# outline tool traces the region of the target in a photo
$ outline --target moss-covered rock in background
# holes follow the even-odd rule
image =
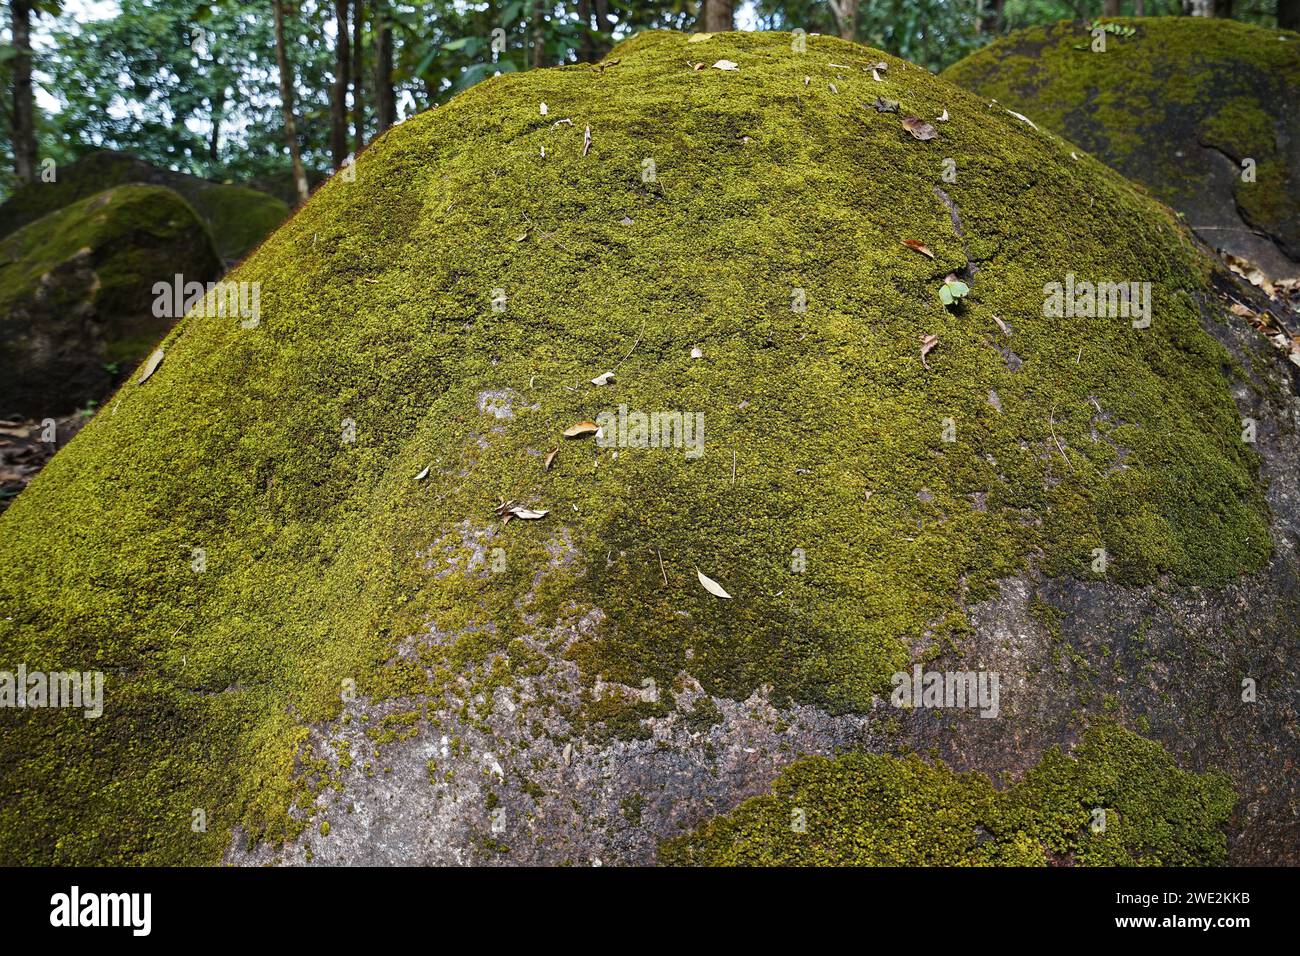
[[[263,851],[311,861],[645,860],[659,839],[741,800],[796,755],[888,734],[906,715],[875,716],[893,671],[992,640],[1007,651],[1007,752],[1040,751],[1070,732],[1074,702],[1025,669],[1030,649],[969,611],[1032,568],[1122,590],[1197,588],[1201,607],[1248,575],[1270,581],[1271,525],[1256,447],[1246,443],[1232,392],[1250,378],[1210,329],[1237,329],[1216,288],[1217,267],[1165,208],[1069,145],[900,60],[825,36],[794,53],[789,34],[649,35],[624,43],[606,62],[497,77],[387,132],[360,157],[354,181],[335,177],[228,278],[261,284],[261,324],[186,317],[168,337],[164,364],[142,385],[134,377],[0,518],[0,661],[108,672],[104,717],[88,721],[49,711],[0,712],[0,858],[7,862],[210,862]],[[704,415],[703,452],[560,438],[570,425],[619,408]],[[1151,283],[1151,327],[1124,317],[1048,318],[1043,286],[1067,277]],[[946,807],[949,783],[914,767],[919,802]],[[935,292],[952,272],[970,289],[950,310]],[[1035,723],[1039,688],[1065,729]],[[503,524],[503,502],[548,513]],[[947,713],[924,733],[962,741]],[[988,751],[969,757],[990,774],[1010,765]],[[938,135],[919,140],[902,120],[927,118]],[[706,591],[696,569],[725,586],[731,601]],[[898,114],[871,108],[879,95],[902,103]],[[1193,658],[1179,639],[1173,663]]]
[[[1094,51],[1090,24],[1075,21],[1017,31],[953,65],[942,76],[1051,128],[1152,191],[1180,212],[1208,244],[1258,264],[1277,279],[1300,275],[1300,35],[1209,17],[1115,19],[1109,22],[1137,31],[1132,35],[1104,33],[1104,52]],[[1243,179],[1247,159],[1254,161],[1254,181]]]
[[[168,187],[183,196],[209,225],[218,251],[228,264],[243,257],[288,216],[289,208],[283,200],[258,190],[236,185],[214,182],[190,175],[156,167],[123,153],[101,149],[56,170],[56,181],[46,183],[40,179],[18,189],[0,207],[0,236],[72,203],[121,184],[138,183]]]
[[[0,241],[0,414],[16,413],[36,418],[61,415],[99,400],[156,345],[175,319],[155,316],[153,284],[183,273],[187,281],[206,282],[219,278],[223,268],[205,224],[179,194],[163,187],[134,185],[113,188],[67,206],[20,229]]]

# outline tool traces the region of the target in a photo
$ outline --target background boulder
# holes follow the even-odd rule
[[[1103,29],[1104,52],[1094,52],[1094,37],[1085,21],[1069,21],[1017,31],[944,70],[943,77],[1039,122],[1146,187],[1185,216],[1186,221],[1210,246],[1250,261],[1276,280],[1300,277],[1300,34],[1205,17],[1111,19]],[[1253,161],[1253,180],[1243,178],[1245,162]]]

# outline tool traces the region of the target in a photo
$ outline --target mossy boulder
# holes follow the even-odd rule
[[[1158,17],[1103,21],[1099,24],[1071,21],[1016,31],[946,69],[944,78],[997,101],[1052,129],[1141,184],[1186,216],[1187,222],[1210,246],[1253,261],[1276,279],[1300,276],[1300,35],[1211,17]],[[1102,30],[1100,45],[1091,30]]]
[[[63,415],[102,398],[160,341],[174,319],[154,315],[154,284],[182,273],[187,281],[206,282],[220,277],[223,267],[206,226],[184,199],[172,190],[155,186],[125,186],[109,189],[43,217],[0,240],[0,413],[41,417]]]
[[[662,862],[681,865],[953,866],[966,865],[1036,866],[1062,863],[1105,866],[1222,864],[1227,854],[1224,829],[1236,798],[1228,779],[1220,774],[1193,775],[1179,769],[1160,746],[1113,725],[1103,723],[1089,729],[1072,755],[1053,747],[1024,778],[999,791],[983,774],[958,774],[913,755],[903,758],[863,753],[804,758],[784,770],[768,796],[753,798],[691,834],[667,841],[661,852]]]
[[[106,672],[104,716],[88,721],[48,709],[0,710],[0,858],[7,862],[651,862],[661,843],[760,793],[798,756],[913,751],[1012,782],[1102,714],[1169,749],[1129,801],[1179,790],[1180,772],[1225,773],[1254,808],[1224,825],[1219,789],[1177,859],[1217,860],[1225,832],[1235,859],[1294,855],[1295,795],[1278,754],[1295,752],[1295,550],[1273,546],[1298,528],[1293,384],[1270,344],[1228,309],[1229,296],[1256,303],[1164,207],[1068,144],[905,62],[835,38],[731,33],[700,39],[656,31],[625,42],[603,62],[497,77],[387,132],[228,277],[261,285],[261,323],[182,318],[153,376],[131,379],[0,518],[0,661]],[[892,707],[893,675],[916,666],[1001,672],[1000,713]],[[1044,288],[1066,279],[1150,283],[1150,318],[1049,316]],[[1064,816],[1053,827],[1087,827],[1091,787],[1038,806]],[[635,413],[677,413],[676,426],[648,442]],[[949,307],[938,294],[951,273],[969,290]],[[926,794],[947,778],[906,765]],[[1242,676],[1259,681],[1258,703],[1240,704]]]
[[[182,195],[208,224],[221,257],[230,264],[244,257],[289,215],[289,207],[283,200],[258,190],[238,185],[220,183],[157,167],[123,153],[101,149],[56,170],[54,182],[37,180],[16,190],[0,207],[0,237],[58,209],[117,185],[135,183],[164,186]]]

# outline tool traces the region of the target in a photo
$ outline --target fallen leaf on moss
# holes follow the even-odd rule
[[[899,101],[884,99],[877,97],[874,102],[873,105],[877,112],[884,113],[897,113],[900,107]]]
[[[928,370],[929,368],[926,358],[927,354],[935,348],[939,343],[938,335],[928,334],[921,337],[921,357],[923,366]]]
[[[598,386],[603,386],[613,381],[614,375],[613,371],[608,371],[597,376],[591,380],[591,384]]]
[[[563,436],[567,438],[573,438],[584,437],[588,435],[593,435],[599,430],[599,426],[595,423],[589,420],[580,422],[570,427],[563,432]]]
[[[697,576],[702,586],[710,593],[718,598],[727,599],[731,599],[731,595],[718,583],[701,572],[697,569]]]
[[[559,446],[548,453],[544,461],[544,470],[549,471],[552,467],[559,450]]]
[[[714,34],[710,33],[694,33],[688,38],[688,43],[695,43],[707,41],[712,38]]]
[[[421,481],[427,477],[431,470],[431,466],[427,466],[415,475],[413,480],[417,481]]]
[[[735,62],[723,59],[717,61],[713,64],[713,68],[725,71],[738,71],[738,66]]]
[[[503,518],[506,524],[513,518],[518,518],[524,520],[536,520],[544,517],[549,514],[549,510],[534,510],[526,508],[511,501],[504,501],[494,509],[494,513]]]
[[[1022,114],[1011,110],[1007,110],[1008,113],[1027,124],[1036,130],[1038,129],[1035,123],[1027,117]]]
[[[937,137],[937,133],[933,126],[917,117],[905,117],[902,121],[902,125],[912,136],[918,140],[925,141],[931,140]]]
[[[949,114],[945,108],[942,113],[937,117],[937,122],[949,122]]]
[[[993,315],[993,319],[1003,333],[1003,334],[1008,336],[1012,333],[1010,327],[1001,319],[997,315]]]
[[[165,354],[163,348],[157,348],[149,357],[144,366],[143,371],[137,383],[142,384],[152,376],[163,360]]]
[[[583,156],[588,154],[592,144],[592,140],[590,126],[587,125],[584,131]]]
[[[916,240],[904,240],[903,244],[909,248],[931,259],[934,259],[934,254],[927,245]]]

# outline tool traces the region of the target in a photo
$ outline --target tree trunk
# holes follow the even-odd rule
[[[309,189],[301,159],[294,115],[294,93],[293,80],[287,54],[284,31],[284,15],[283,0],[272,0],[273,5],[276,54],[286,138],[289,148],[293,175],[300,201],[308,198]]]
[[[1276,13],[1278,27],[1282,29],[1300,30],[1300,0],[1277,0]]]
[[[374,7],[372,27],[375,38],[375,89],[376,111],[379,133],[396,124],[396,98],[393,83],[393,41],[392,26],[385,2],[378,0]]]
[[[716,33],[734,30],[734,0],[701,0],[703,7],[704,32]]]
[[[227,94],[224,84],[213,101],[211,120],[211,131],[208,152],[210,163],[215,167],[219,161],[219,147],[221,126]]]
[[[538,68],[545,66],[544,7],[544,0],[533,0],[530,25],[531,41],[531,67]]]
[[[579,62],[592,62],[595,58],[595,47],[592,35],[591,19],[592,13],[591,0],[577,0],[577,16],[580,26],[577,55]]]
[[[1120,14],[1120,0],[1104,0],[1102,15],[1108,17],[1118,17]]]
[[[1133,15],[1136,17],[1141,17],[1145,15],[1144,10],[1144,0],[1134,0],[1134,8]]]
[[[988,0],[982,11],[979,23],[979,32],[988,35],[1000,34],[1003,24],[1003,17],[1005,0]]]
[[[597,26],[593,59],[601,59],[608,53],[612,46],[610,38],[611,27],[609,17],[609,0],[595,0],[595,10]]]
[[[14,169],[17,180],[21,183],[31,182],[35,177],[37,153],[34,100],[31,73],[30,31],[32,8],[30,0],[10,0],[13,45],[15,50],[13,61],[14,84],[13,89],[12,146],[14,157]]]
[[[331,96],[331,152],[334,169],[340,169],[348,155],[348,131],[347,95],[350,72],[349,0],[334,0],[336,31],[334,77]]]
[[[837,22],[840,37],[849,40],[855,40],[858,16],[858,6],[859,0],[831,0],[831,10]]]
[[[353,100],[354,148],[356,155],[361,152],[365,144],[364,61],[364,47],[365,11],[364,0],[354,0],[353,9],[353,43],[351,64]]]

